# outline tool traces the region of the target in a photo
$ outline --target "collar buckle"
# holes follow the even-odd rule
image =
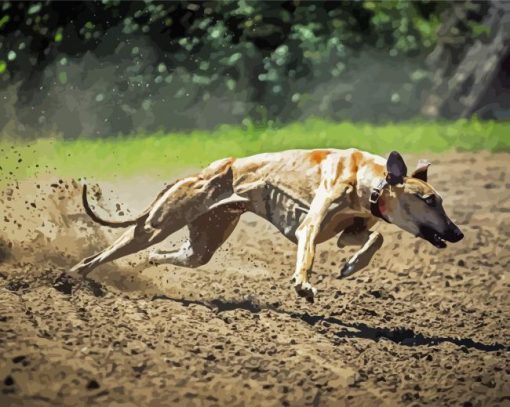
[[[382,179],[377,186],[372,189],[369,199],[369,203],[373,204],[377,203],[380,197],[382,190],[386,185],[387,183],[385,179]]]
[[[370,210],[373,216],[378,217],[382,219],[386,222],[391,223],[381,212],[378,203],[377,203],[381,195],[382,190],[388,185],[386,179],[382,179],[377,186],[372,189],[370,195],[369,199],[370,205]]]

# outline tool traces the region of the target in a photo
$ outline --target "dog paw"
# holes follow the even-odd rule
[[[150,266],[156,266],[160,264],[160,262],[158,262],[156,256],[152,254],[149,254],[147,261]]]
[[[299,283],[294,285],[294,287],[298,296],[303,297],[310,303],[313,303],[315,298],[317,295],[317,289],[313,287],[310,283]]]
[[[149,264],[149,265],[153,266],[158,265],[158,261],[157,260],[158,254],[156,253],[149,253],[148,258],[147,256],[147,260]]]
[[[356,268],[355,264],[349,263],[345,263],[340,272],[340,278],[345,278],[355,273],[356,269]]]
[[[77,279],[69,274],[68,272],[63,272],[58,276],[54,280],[52,285],[56,290],[61,292],[67,295],[71,295],[74,289],[81,284],[81,279]]]
[[[82,264],[78,264],[66,272],[67,276],[76,280],[80,280],[85,278],[87,274],[87,268],[86,266]]]

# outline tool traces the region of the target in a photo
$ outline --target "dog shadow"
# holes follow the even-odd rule
[[[341,328],[333,334],[339,338],[359,338],[371,340],[377,342],[381,340],[389,340],[400,345],[409,347],[422,346],[434,346],[443,343],[450,343],[459,347],[465,352],[470,349],[474,349],[486,352],[506,351],[510,350],[510,345],[499,343],[488,344],[476,341],[470,338],[460,338],[437,336],[426,336],[410,328],[400,327],[395,328],[373,327],[363,323],[347,323],[335,317],[329,317],[285,310],[272,306],[260,304],[255,298],[247,298],[237,301],[217,299],[208,302],[175,298],[164,295],[155,295],[152,300],[167,300],[181,303],[185,306],[192,304],[205,306],[217,313],[239,309],[255,313],[268,309],[278,313],[286,314],[295,319],[300,320],[311,326],[325,322],[331,326]]]
[[[303,321],[312,326],[320,322],[325,322],[332,325],[342,327],[341,331],[335,332],[335,336],[341,338],[361,338],[376,341],[383,339],[389,340],[400,345],[413,347],[414,346],[434,346],[443,343],[451,343],[460,347],[464,350],[470,349],[474,349],[487,352],[493,352],[503,350],[510,350],[510,345],[498,343],[487,344],[476,341],[470,338],[459,338],[436,336],[427,336],[417,332],[410,328],[400,327],[394,328],[376,327],[372,327],[364,323],[346,323],[335,317],[316,316],[307,314],[290,313],[290,315]]]
[[[193,304],[206,307],[215,313],[219,313],[236,310],[243,310],[253,313],[258,313],[264,310],[270,310],[277,313],[285,314],[294,319],[299,320],[311,326],[315,326],[320,323],[333,329],[333,334],[338,338],[358,338],[371,340],[377,342],[381,340],[388,340],[399,345],[411,347],[420,346],[434,346],[443,343],[450,343],[455,345],[465,352],[471,349],[487,352],[510,351],[510,344],[494,343],[489,344],[477,341],[470,338],[459,338],[443,336],[428,336],[407,327],[401,327],[391,328],[370,326],[364,323],[351,323],[345,322],[335,316],[314,315],[283,309],[277,304],[263,304],[253,297],[248,297],[237,300],[218,298],[206,301],[178,298],[167,294],[156,284],[140,275],[140,271],[144,269],[145,263],[139,265],[128,274],[120,273],[120,268],[116,266],[106,267],[100,278],[91,279],[88,288],[93,291],[95,296],[101,296],[108,286],[114,290],[136,292],[140,293],[143,297],[155,300],[165,300],[179,303],[186,307]],[[71,291],[70,286],[64,290],[54,287],[62,291]]]

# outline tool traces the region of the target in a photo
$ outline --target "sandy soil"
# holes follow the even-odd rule
[[[319,246],[313,278],[320,296],[313,306],[296,297],[289,283],[296,249],[269,224],[246,214],[235,232],[207,266],[196,269],[148,265],[145,252],[97,269],[91,276],[98,284],[72,285],[56,278],[79,259],[102,248],[120,232],[95,226],[85,217],[79,203],[79,185],[71,181],[45,178],[13,183],[0,194],[0,406],[90,405],[307,405],[322,406],[419,405],[510,406],[510,301],[509,297],[510,231],[510,155],[453,153],[432,158],[430,181],[444,195],[446,211],[460,224],[467,238],[441,251],[389,225],[377,226],[385,235],[385,244],[368,268],[345,280],[337,279],[341,265],[354,249],[339,251],[332,241]],[[130,217],[149,203],[163,184],[140,178],[100,184],[104,195],[99,205],[114,218]],[[163,244],[170,247],[182,241],[184,231]],[[419,157],[408,157],[409,166]]]

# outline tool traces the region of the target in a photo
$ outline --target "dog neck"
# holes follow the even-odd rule
[[[384,213],[384,192],[389,186],[386,181],[386,168],[385,161],[382,157],[378,157],[371,160],[366,160],[363,166],[359,166],[357,174],[357,194],[359,199],[359,203],[363,212],[368,213],[387,222],[390,222]]]

